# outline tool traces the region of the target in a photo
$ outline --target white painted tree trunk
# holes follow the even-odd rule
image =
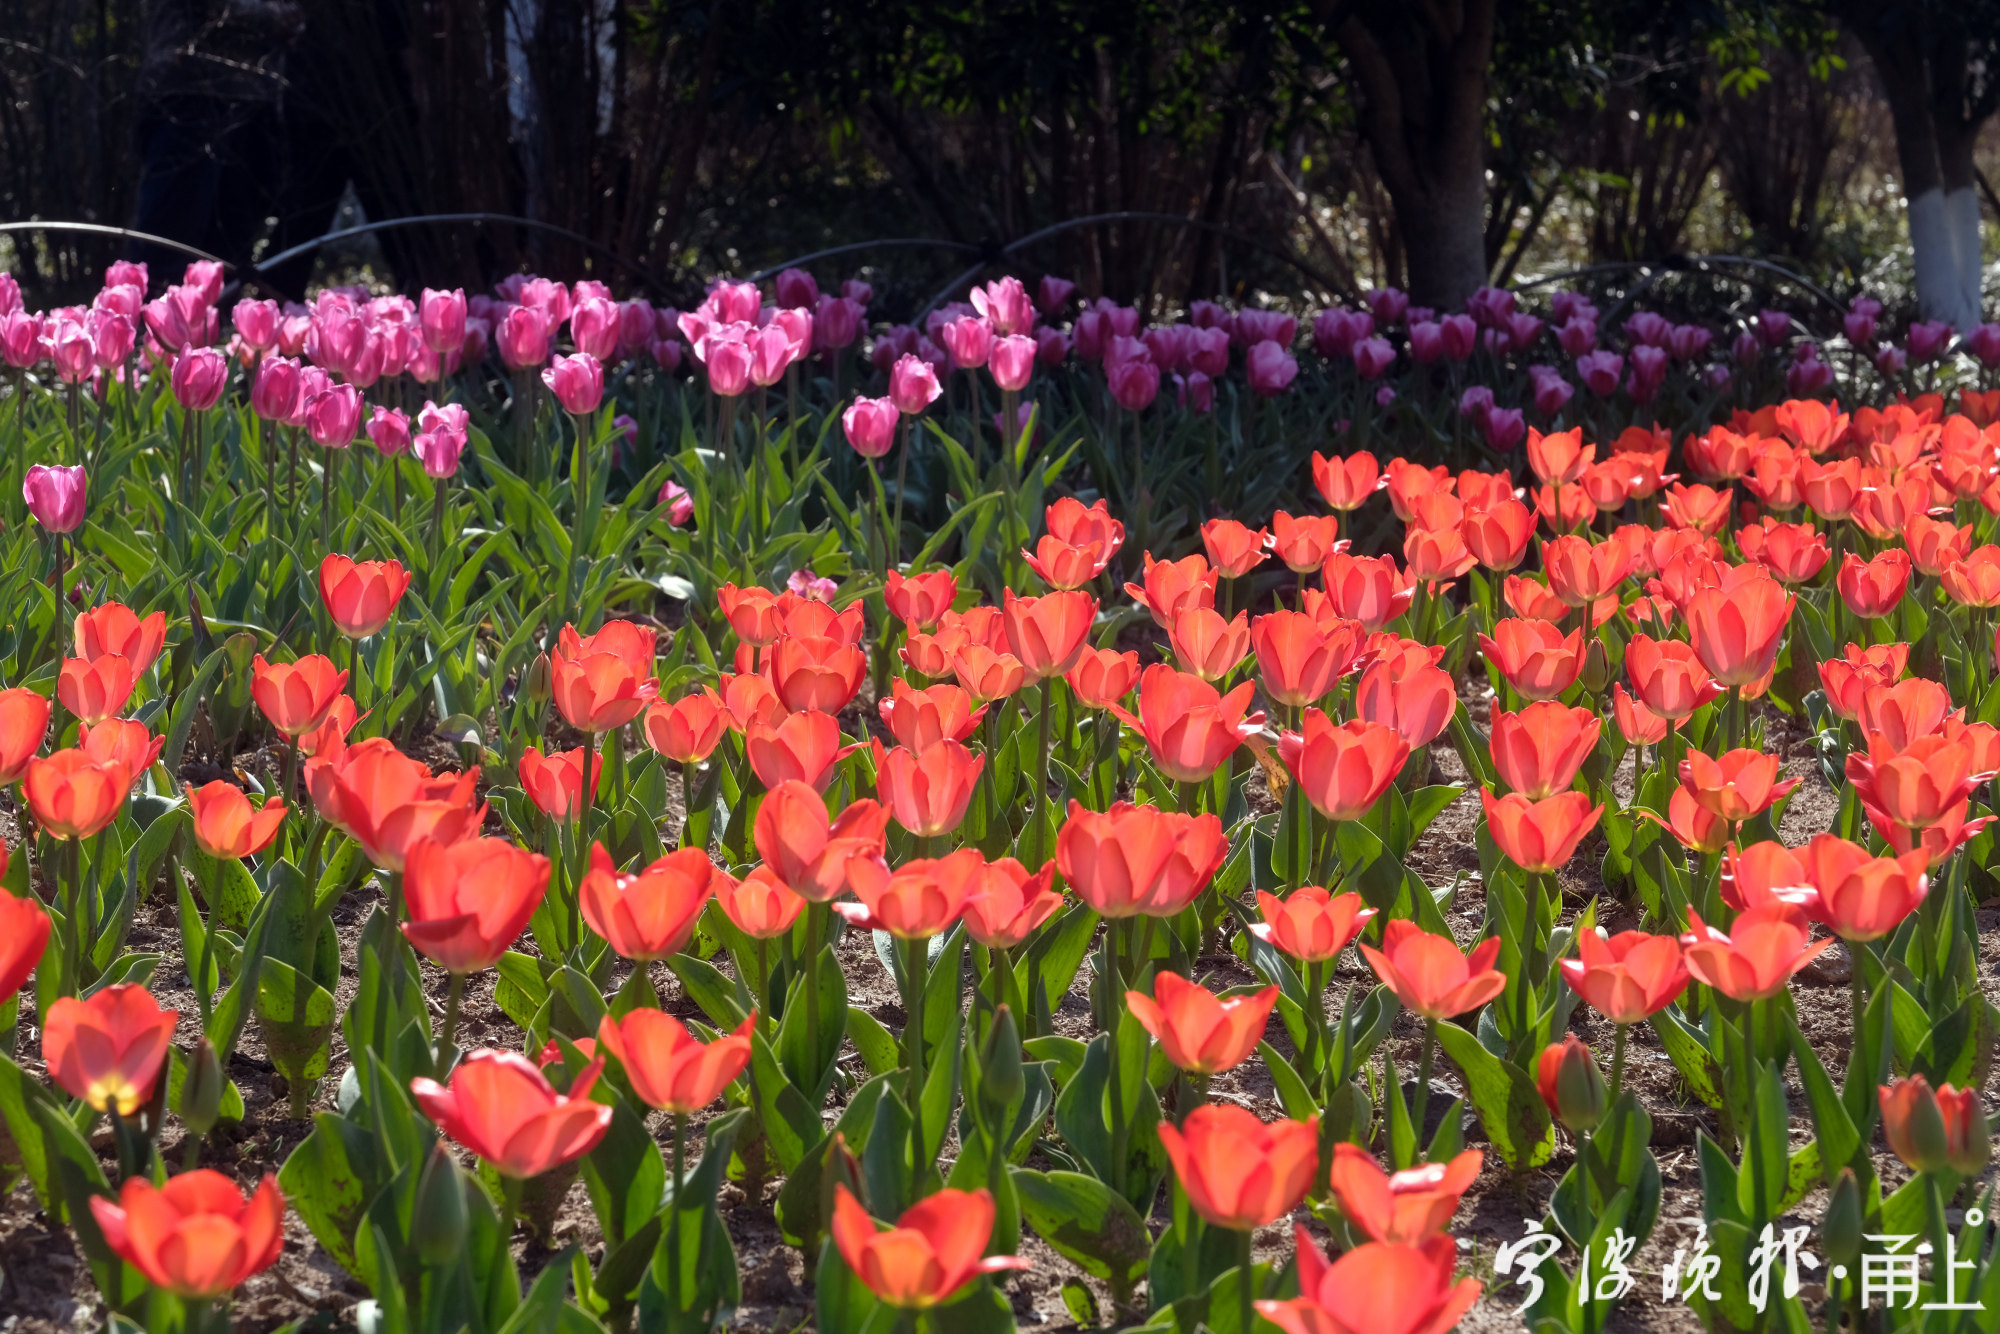
[[[1966,323],[1954,325],[1962,333],[1967,333],[1983,320],[1982,292],[1984,271],[1981,220],[1978,196],[1974,188],[1968,186],[1950,192],[1945,198],[1945,206],[1951,221],[1961,301]]]
[[[1971,245],[1973,277],[1970,300],[1962,267],[1966,251],[1959,239],[1960,229],[1956,201],[1939,188],[1930,188],[1908,199],[1907,221],[1912,247],[1920,314],[1927,320],[1943,320],[1963,334],[1979,323],[1979,304],[1977,298],[1978,250],[1976,200]]]

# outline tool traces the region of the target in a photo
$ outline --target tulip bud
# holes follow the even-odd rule
[[[1880,1090],[1885,1135],[1893,1152],[1915,1172],[1937,1171],[1948,1165],[1949,1147],[1944,1119],[1936,1094],[1921,1075],[1902,1079]]]
[[[1831,1189],[1829,1200],[1820,1228],[1820,1237],[1829,1263],[1846,1266],[1851,1272],[1862,1251],[1864,1223],[1860,1188],[1852,1168],[1842,1167]]]
[[[548,653],[544,652],[536,657],[528,667],[521,685],[520,694],[535,714],[539,715],[545,711],[552,697],[552,664]]]
[[[1606,650],[1601,638],[1592,638],[1580,678],[1587,691],[1594,695],[1603,693],[1614,680]]]
[[[1976,1176],[1984,1169],[1991,1155],[1990,1132],[1985,1114],[1971,1090],[1965,1090],[1969,1105],[1949,1136],[1947,1160],[1952,1170],[1966,1177]]]
[[[980,1096],[984,1121],[991,1127],[1004,1115],[1009,1105],[1023,1095],[1025,1089],[1019,1033],[1009,1007],[1002,1005],[996,1011],[990,1031],[980,1053]]]
[[[448,1263],[462,1252],[467,1236],[467,1218],[464,1187],[459,1170],[443,1142],[435,1143],[420,1179],[411,1228],[412,1237],[420,1260],[427,1266],[439,1266]]]
[[[224,1085],[224,1077],[217,1053],[211,1041],[203,1036],[188,1059],[176,1110],[189,1134],[197,1138],[205,1136],[217,1121]]]
[[[1551,1044],[1542,1052],[1538,1065],[1538,1087],[1552,1114],[1567,1128],[1574,1132],[1586,1132],[1596,1127],[1603,1117],[1607,1098],[1606,1085],[1587,1046],[1571,1034],[1558,1044]]]

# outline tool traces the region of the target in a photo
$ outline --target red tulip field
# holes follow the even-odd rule
[[[690,311],[518,274],[486,294],[325,289],[306,307],[237,296],[216,264],[169,276],[118,263],[91,306],[32,311],[0,273],[0,1189],[0,1330],[672,1331],[997,1334],[1018,1326],[1225,1334],[1440,1334],[1447,1330],[2000,1331],[2000,1256],[1986,1091],[2000,1034],[2000,799],[2000,327],[1907,329],[1908,353],[1872,354],[1880,305],[1857,298],[1831,349],[1770,309],[1718,328],[1487,289],[1443,317],[1382,289],[1361,309],[1296,314],[1199,302],[1178,322],[1004,277],[906,327],[870,321],[868,284],[721,282]]]

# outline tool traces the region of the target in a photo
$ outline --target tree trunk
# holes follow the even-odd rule
[[[1366,0],[1347,9],[1335,31],[1363,94],[1361,129],[1394,206],[1406,254],[1411,295],[1419,304],[1456,310],[1487,278],[1484,232],[1486,202],[1484,124],[1488,66],[1492,57],[1496,0],[1466,0],[1422,6],[1403,0]],[[1320,0],[1322,15],[1332,17],[1333,0]]]

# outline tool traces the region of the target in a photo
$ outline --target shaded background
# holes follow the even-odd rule
[[[1087,290],[1165,308],[1202,296],[1325,301],[1391,282],[1428,304],[1454,305],[1482,281],[1525,281],[1578,267],[1718,252],[1764,257],[1843,295],[1866,286],[1913,307],[1928,254],[1923,313],[1963,322],[1989,272],[1980,260],[1940,288],[1953,256],[1923,236],[1912,259],[1904,200],[1933,189],[1975,213],[1974,255],[2000,215],[1985,128],[2000,93],[2000,1],[1783,4],[1640,0],[979,0],[846,4],[772,0],[12,0],[0,21],[0,216],[138,225],[247,265],[348,221],[448,212],[519,214],[575,232],[588,243],[503,225],[406,228],[264,272],[260,285],[290,296],[334,272],[399,284],[481,286],[518,267],[686,300],[714,273],[746,273],[828,246],[880,238],[935,238],[996,249],[1065,220],[1118,211],[1173,214],[1198,227],[1140,218],[1063,230],[1008,257],[1014,271],[1073,274]],[[15,233],[0,256],[48,301],[87,294],[121,242]],[[906,313],[979,256],[914,246],[866,251],[818,265],[823,274],[870,267],[884,313]]]

